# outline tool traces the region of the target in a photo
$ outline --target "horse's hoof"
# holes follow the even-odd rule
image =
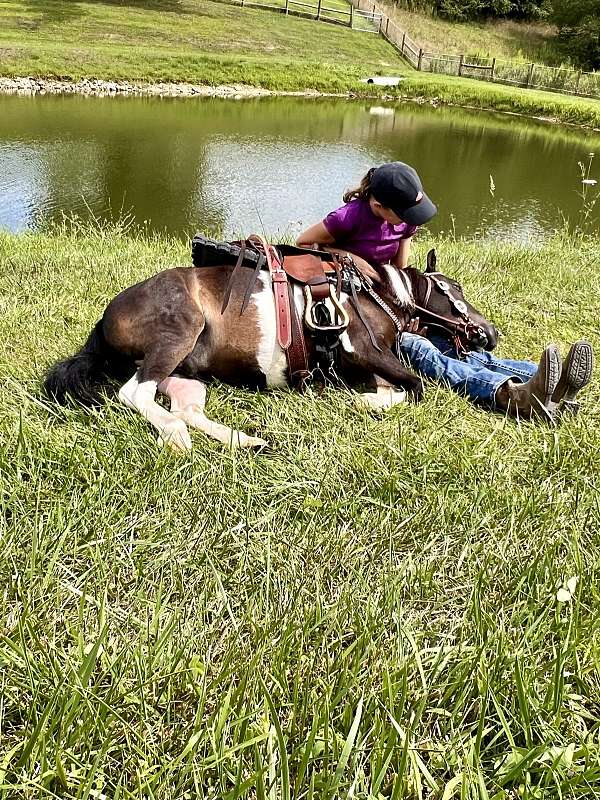
[[[192,440],[186,425],[182,422],[178,420],[164,428],[161,435],[158,439],[158,444],[178,452],[189,452],[192,448]]]
[[[387,411],[397,405],[403,404],[407,401],[406,392],[402,390],[390,390],[383,391],[363,393],[358,396],[357,403],[359,406],[366,407],[373,411],[382,413]]]
[[[240,446],[246,449],[250,449],[256,453],[265,451],[270,449],[270,446],[268,442],[261,438],[248,436],[246,435],[244,439],[240,438]]]

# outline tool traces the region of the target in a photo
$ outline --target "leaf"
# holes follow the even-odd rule
[[[463,780],[463,774],[459,773],[452,778],[446,785],[442,796],[442,800],[451,800],[455,793],[455,791],[461,784]]]
[[[363,703],[362,696],[357,707],[356,713],[342,751],[334,776],[332,788],[337,790],[340,785],[342,778],[350,757],[355,741],[362,715]]]
[[[563,587],[558,590],[556,597],[558,601],[564,603],[571,601],[571,592]]]
[[[258,678],[263,690],[269,709],[276,735],[277,740],[281,766],[280,770],[281,782],[281,800],[290,800],[290,782],[288,757],[285,738],[284,738],[279,718],[273,701],[270,693],[264,681],[259,674]]]
[[[572,595],[575,593],[578,581],[578,576],[573,576],[575,577],[572,577],[568,580],[566,585],[568,590],[571,594]]]
[[[565,766],[569,769],[572,767],[574,755],[576,747],[574,743],[570,743],[565,749],[563,755],[563,762]]]

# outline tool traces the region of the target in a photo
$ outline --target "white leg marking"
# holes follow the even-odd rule
[[[406,402],[406,392],[403,390],[398,390],[391,386],[378,386],[376,392],[361,393],[358,397],[359,403],[373,410],[382,411],[388,410],[395,406]]]
[[[261,438],[253,437],[207,418],[204,412],[206,397],[206,385],[200,381],[175,377],[169,377],[159,385],[158,390],[169,397],[171,401],[171,414],[196,429],[202,430],[208,436],[232,447],[257,448],[267,447],[267,442]]]
[[[384,264],[383,269],[392,287],[395,300],[402,309],[412,310],[414,306],[414,300],[410,286],[407,280],[402,273],[404,271]]]
[[[347,331],[343,331],[345,332],[340,336],[340,340],[343,350],[347,353],[351,353],[356,352],[351,342]]]
[[[155,402],[155,397],[157,389],[156,381],[147,381],[139,383],[137,372],[128,382],[121,387],[118,394],[121,401],[130,408],[139,412],[159,431],[161,443],[165,443],[175,449],[186,451],[191,449],[192,445],[190,436],[184,421],[175,417]]]
[[[270,277],[262,270],[258,277],[263,287],[252,298],[257,312],[259,328],[261,336],[257,354],[257,359],[261,370],[265,376],[268,387],[281,387],[287,385],[287,361],[285,353],[277,343],[275,309]]]

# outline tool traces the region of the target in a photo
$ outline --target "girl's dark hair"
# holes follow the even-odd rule
[[[366,199],[370,196],[371,190],[371,178],[376,168],[372,167],[363,178],[359,186],[344,193],[343,198],[343,203],[348,203],[354,199]]]

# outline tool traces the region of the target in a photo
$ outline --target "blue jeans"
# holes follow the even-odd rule
[[[452,389],[476,402],[495,407],[496,390],[510,379],[519,382],[526,382],[537,372],[538,366],[530,362],[498,358],[488,351],[480,352],[469,352],[463,359],[459,358],[452,341],[444,337],[433,335],[428,338],[405,332],[400,339],[400,351],[407,359],[413,369],[423,376],[449,385]]]

